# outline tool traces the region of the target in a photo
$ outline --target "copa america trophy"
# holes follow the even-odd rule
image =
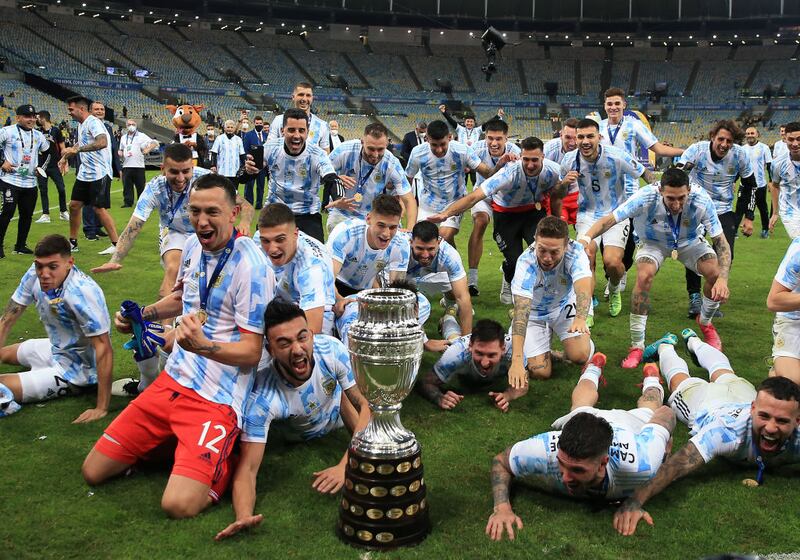
[[[413,433],[402,426],[399,415],[402,400],[409,394],[415,382],[423,351],[423,331],[418,320],[416,295],[404,289],[378,288],[358,292],[358,319],[349,329],[349,349],[358,387],[369,403],[372,417],[365,429],[354,434],[349,451],[337,530],[340,537],[350,544],[373,549],[386,549],[419,543],[427,536],[430,527],[420,447]]]

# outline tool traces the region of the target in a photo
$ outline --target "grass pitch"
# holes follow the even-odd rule
[[[611,529],[613,509],[546,494],[517,484],[512,495],[513,507],[525,524],[514,542],[491,543],[482,532],[492,508],[489,475],[491,457],[514,442],[548,429],[550,422],[568,411],[571,391],[579,375],[576,367],[556,363],[552,380],[532,383],[529,394],[504,414],[494,408],[485,393],[471,393],[455,411],[442,412],[414,393],[405,401],[402,418],[421,440],[433,531],[420,546],[383,554],[384,558],[506,558],[689,559],[722,552],[780,553],[800,550],[800,517],[796,512],[796,467],[766,472],[766,486],[753,489],[740,484],[755,472],[734,468],[720,461],[675,484],[647,505],[656,527],[641,525],[635,537],[622,538]],[[169,521],[159,509],[160,497],[168,476],[168,468],[145,470],[97,488],[89,488],[80,477],[81,461],[110,420],[126,406],[128,399],[112,398],[109,416],[89,425],[71,425],[71,421],[95,402],[92,395],[23,406],[23,411],[0,421],[0,519],[0,558],[359,558],[363,553],[339,542],[334,533],[338,499],[320,495],[311,489],[311,473],[337,462],[350,440],[345,430],[309,444],[290,444],[272,436],[259,477],[257,511],[266,517],[259,528],[220,544],[212,537],[233,519],[229,495],[217,506],[193,520]],[[757,384],[767,374],[772,315],[764,306],[771,280],[789,242],[782,228],[771,240],[758,239],[758,223],[755,237],[737,239],[736,258],[730,280],[731,300],[717,324],[725,350],[738,374]],[[617,367],[629,345],[627,312],[634,276],[631,272],[621,316],[611,319],[604,301],[597,309],[593,336],[598,349],[610,357],[598,407],[632,408],[639,393],[640,374]],[[152,217],[119,272],[97,276],[112,313],[123,299],[154,302],[162,274],[157,255],[157,216]],[[648,324],[648,340],[688,327],[683,267],[668,261],[656,279],[652,295],[653,311]],[[480,270],[481,296],[473,300],[477,317],[491,317],[508,325],[507,309],[498,302],[500,254],[488,234]],[[13,221],[5,241],[9,256],[0,262],[0,298],[7,301],[32,259],[10,254],[17,226]],[[28,309],[9,335],[8,344],[45,334],[34,309]],[[131,354],[121,349],[126,337],[113,333],[115,378],[137,375]],[[81,240],[76,262],[84,272],[108,259],[95,253],[107,245]],[[33,226],[29,246],[46,233],[67,233],[68,225],[51,212],[53,223]],[[121,183],[113,184],[113,214],[120,232],[131,214],[121,205]],[[467,217],[457,243],[465,262],[470,221]],[[427,331],[432,337],[441,311],[436,304]],[[675,446],[687,441],[686,427],[677,425]],[[422,369],[430,368],[436,357],[426,354]]]

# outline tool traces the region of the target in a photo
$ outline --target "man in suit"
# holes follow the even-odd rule
[[[339,123],[335,120],[329,121],[330,138],[329,143],[332,151],[340,145],[345,140],[343,136],[339,133]]]
[[[243,135],[243,145],[246,154],[249,154],[252,147],[262,146],[266,143],[268,136],[268,130],[265,130],[264,120],[262,116],[257,116],[253,119],[254,125],[253,129]],[[254,204],[253,191],[254,184],[256,185],[255,208],[260,210],[262,207],[267,169],[265,166],[259,173],[245,183],[244,197],[250,204]]]
[[[419,121],[413,131],[407,133],[403,138],[400,157],[402,161],[403,165],[407,165],[410,154],[414,147],[426,141],[427,123],[423,121]],[[421,175],[418,173],[413,179],[412,187],[416,199],[419,187],[421,187]]]

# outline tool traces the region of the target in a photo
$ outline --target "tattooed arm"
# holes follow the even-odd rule
[[[589,329],[586,324],[586,320],[588,315],[592,299],[592,278],[583,278],[574,282],[573,287],[575,294],[575,318],[567,332],[579,332],[589,334]]]
[[[26,308],[26,306],[18,303],[11,299],[10,299],[0,319],[0,348],[4,346],[8,335],[11,329]]]
[[[653,171],[650,170],[646,168],[642,176],[648,184],[652,184],[658,182],[658,178]]]
[[[653,525],[653,520],[649,513],[642,509],[643,505],[651,498],[663,490],[674,481],[690,473],[706,463],[693,443],[689,442],[679,451],[668,459],[660,468],[655,476],[645,485],[637,489],[631,497],[627,499],[614,515],[614,528],[621,534],[626,536],[633,535],[639,522],[643,517],[648,524]]]
[[[133,215],[127,225],[120,235],[116,247],[115,251],[110,260],[110,261],[98,267],[91,269],[91,273],[100,273],[118,270],[122,268],[121,262],[127,255],[131,249],[136,238],[143,228],[145,221],[138,218]]]
[[[724,235],[720,235],[712,239],[712,246],[716,254],[719,265],[719,275],[716,281],[712,287],[711,294],[712,299],[716,301],[724,302],[729,298],[728,279],[732,259],[730,247]]]
[[[504,531],[508,532],[509,540],[515,540],[514,525],[520,530],[523,526],[521,519],[514,513],[510,503],[509,496],[510,485],[513,478],[509,463],[510,447],[494,458],[492,463],[491,478],[494,506],[493,512],[488,521],[485,531],[486,535],[493,540],[498,541],[502,539]]]
[[[520,389],[526,385],[528,381],[528,377],[524,357],[524,345],[528,321],[531,309],[531,299],[521,296],[515,295],[512,325],[512,358],[508,373],[510,386],[515,389]]]

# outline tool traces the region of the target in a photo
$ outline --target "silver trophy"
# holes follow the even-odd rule
[[[419,543],[430,530],[419,443],[413,433],[402,425],[399,415],[402,401],[413,387],[422,358],[424,334],[418,320],[416,294],[404,289],[378,288],[358,292],[358,318],[350,328],[348,336],[352,364],[358,387],[369,403],[372,417],[366,428],[354,435],[350,447],[338,527],[339,535],[350,544],[381,549]]]

